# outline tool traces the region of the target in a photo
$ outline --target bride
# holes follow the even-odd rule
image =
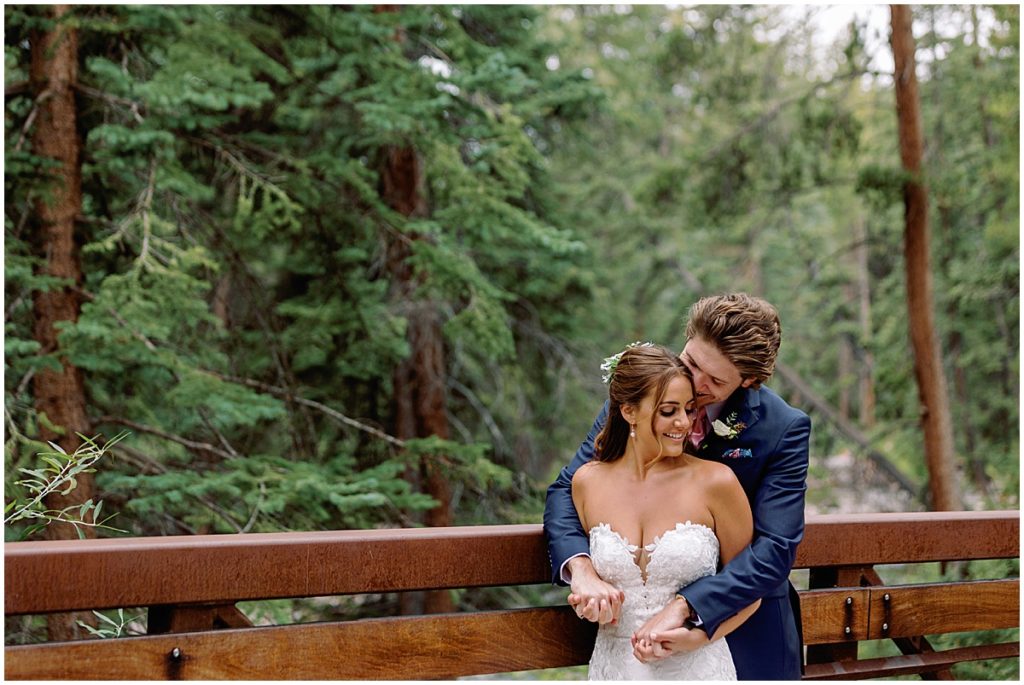
[[[691,374],[675,355],[663,347],[637,343],[606,361],[610,403],[607,423],[597,438],[595,458],[577,470],[572,480],[572,499],[585,530],[589,531],[591,559],[602,581],[610,585],[612,601],[600,600],[600,607],[581,606],[573,594],[568,598],[580,616],[597,614],[600,624],[588,675],[591,680],[735,680],[736,673],[725,637],[756,610],[759,600],[723,623],[710,640],[704,630],[684,630],[686,640],[672,639],[678,649],[670,657],[642,664],[633,653],[650,653],[654,645],[634,632],[673,599],[678,589],[720,568],[752,541],[752,516],[746,497],[730,467],[684,454],[695,404]]]

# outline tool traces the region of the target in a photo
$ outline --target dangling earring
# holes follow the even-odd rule
[[[630,438],[636,439],[635,425],[636,424],[630,424]]]

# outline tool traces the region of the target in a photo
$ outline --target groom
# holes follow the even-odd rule
[[[776,309],[764,300],[739,293],[702,298],[691,307],[686,328],[687,341],[680,358],[692,370],[699,406],[691,433],[692,451],[702,458],[724,463],[732,468],[750,501],[754,524],[754,541],[722,570],[680,589],[675,599],[637,631],[633,639],[636,658],[649,662],[671,655],[675,638],[684,630],[701,630],[712,636],[722,622],[760,597],[762,604],[753,616],[727,637],[739,680],[800,679],[802,659],[799,600],[788,578],[803,531],[810,420],[806,414],[789,406],[772,391],[760,385],[773,373],[782,331]],[[570,496],[573,473],[593,456],[595,438],[606,419],[607,403],[574,457],[548,490],[544,519],[555,583],[571,584],[570,601],[582,617],[604,623],[617,616],[623,595],[598,577],[589,558],[589,539],[581,526]],[[651,639],[653,650],[638,638]]]

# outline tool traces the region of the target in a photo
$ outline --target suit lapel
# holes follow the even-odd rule
[[[726,440],[731,443],[742,438],[742,433],[748,430],[759,420],[760,390],[752,388],[739,388],[726,402],[718,420],[729,425],[744,424],[744,428],[736,438],[723,438],[715,433],[713,427],[709,427],[708,432],[701,444],[698,453],[703,457],[717,456],[724,449]],[[735,413],[735,420],[729,419]]]

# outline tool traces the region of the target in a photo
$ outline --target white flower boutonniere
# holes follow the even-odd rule
[[[734,411],[723,421],[717,418],[712,424],[712,428],[717,436],[727,439],[734,439],[747,427],[744,423],[738,421],[738,414]]]

